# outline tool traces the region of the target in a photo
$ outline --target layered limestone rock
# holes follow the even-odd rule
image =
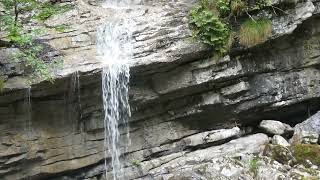
[[[104,174],[103,121],[103,112],[101,92],[101,65],[95,53],[96,30],[98,25],[106,21],[116,21],[116,16],[132,16],[134,24],[134,59],[131,66],[130,102],[132,109],[130,128],[132,143],[129,149],[123,149],[126,170],[129,178],[155,179],[164,177],[185,179],[198,176],[228,179],[238,176],[250,178],[263,176],[265,171],[283,176],[299,168],[279,172],[275,170],[278,165],[268,160],[261,162],[265,168],[260,170],[255,175],[247,171],[250,160],[245,160],[239,171],[231,171],[239,166],[229,154],[259,153],[268,140],[267,135],[259,134],[232,140],[247,133],[234,126],[254,125],[264,119],[276,119],[289,124],[304,120],[306,116],[320,109],[320,67],[319,39],[320,33],[320,1],[301,1],[285,10],[284,15],[272,15],[273,36],[265,43],[249,49],[234,49],[231,54],[220,59],[213,59],[210,48],[204,46],[190,38],[191,32],[188,26],[188,12],[196,1],[190,0],[179,0],[174,2],[167,0],[145,2],[145,6],[135,5],[135,11],[126,10],[119,13],[114,10],[102,8],[98,1],[78,0],[74,9],[44,22],[49,26],[63,23],[70,27],[64,32],[50,32],[40,39],[50,46],[47,57],[64,56],[65,64],[63,69],[57,70],[55,83],[41,82],[33,84],[30,93],[22,75],[24,71],[23,64],[9,61],[6,55],[19,50],[12,48],[0,50],[1,72],[7,79],[0,99],[0,179],[23,179],[28,177],[32,179],[103,179]],[[107,171],[111,171],[110,164]]]

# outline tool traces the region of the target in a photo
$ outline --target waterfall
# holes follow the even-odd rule
[[[71,82],[70,87],[71,87],[69,91],[68,100],[67,105],[68,103],[68,119],[72,121],[73,121],[78,118],[81,120],[82,118],[82,114],[81,109],[82,111],[81,98],[80,79],[80,75],[79,71],[77,71],[73,73],[71,77]],[[73,124],[78,124],[78,122],[74,122]],[[78,105],[76,107],[74,104],[74,103]],[[76,130],[76,127],[73,129]]]
[[[98,56],[101,60],[104,66],[102,72],[102,90],[104,113],[104,126],[105,130],[104,143],[105,160],[109,155],[111,156],[112,174],[114,180],[119,179],[125,179],[124,173],[122,169],[123,166],[120,160],[121,151],[120,148],[125,150],[130,142],[128,122],[130,115],[130,108],[128,100],[128,89],[130,76],[129,71],[129,62],[132,57],[132,50],[130,20],[122,19],[111,22],[107,22],[100,26],[97,31],[97,50]],[[124,127],[127,131],[127,143],[125,143],[120,141],[120,135],[119,126]],[[105,162],[106,177],[107,175],[107,159]],[[112,4],[117,6],[117,1]]]
[[[32,112],[31,95],[31,86],[30,86],[26,89],[25,104],[27,117],[26,122],[26,127],[27,137],[29,140],[32,139]]]

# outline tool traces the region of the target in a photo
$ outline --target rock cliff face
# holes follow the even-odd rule
[[[283,15],[272,15],[273,35],[267,42],[249,49],[234,49],[231,54],[218,60],[213,60],[211,50],[190,38],[191,31],[188,26],[188,11],[196,2],[192,0],[178,0],[174,2],[167,0],[144,2],[145,6],[137,5],[133,6],[134,10],[121,11],[115,15],[115,10],[103,9],[98,1],[79,0],[75,2],[75,9],[47,20],[46,24],[50,27],[65,21],[70,28],[62,33],[50,32],[39,39],[50,47],[47,53],[48,58],[54,56],[64,56],[65,64],[63,69],[57,70],[55,83],[41,82],[33,84],[30,91],[26,87],[24,79],[21,75],[24,70],[22,65],[8,61],[8,54],[17,52],[15,48],[0,49],[1,74],[8,77],[0,98],[0,179],[91,179],[99,179],[104,177],[103,120],[103,112],[101,92],[101,66],[95,54],[95,38],[97,26],[106,21],[118,20],[116,16],[132,16],[135,24],[134,31],[134,60],[131,66],[130,100],[132,111],[130,126],[132,143],[128,150],[122,148],[128,179],[199,179],[203,178],[228,179],[239,177],[246,179],[255,178],[244,167],[251,163],[245,157],[241,163],[248,164],[240,168],[229,155],[241,157],[245,154],[258,154],[269,141],[267,135],[259,133],[231,140],[252,132],[245,127],[257,125],[262,119],[273,119],[292,124],[302,121],[320,109],[320,17],[320,1],[302,1],[289,8],[285,9]],[[278,165],[266,159],[264,166],[275,177],[295,174],[295,169],[284,171],[273,171]],[[257,172],[260,179],[266,178],[263,172]]]

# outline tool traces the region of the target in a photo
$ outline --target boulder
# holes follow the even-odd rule
[[[278,121],[272,120],[263,120],[259,125],[259,127],[265,131],[266,133],[274,135],[281,135],[289,133],[293,131],[293,128],[289,125]]]
[[[320,111],[308,119],[301,123],[297,124],[294,128],[294,133],[292,138],[292,142],[296,144],[299,143],[311,144],[315,144],[318,143],[319,136],[320,132]]]
[[[271,145],[267,145],[264,152],[264,155],[268,156],[282,164],[291,165],[296,161],[292,152],[290,148],[279,145],[273,145],[269,144]]]
[[[297,144],[297,143],[308,144],[317,144],[318,142],[319,136],[320,135],[314,132],[306,131],[298,129],[295,133],[294,137],[292,139],[292,143]]]
[[[185,138],[183,140],[186,146],[196,146],[205,144],[210,143],[218,142],[220,141],[224,141],[236,136],[240,135],[240,128],[236,127],[229,129],[224,129],[214,130],[196,134]]]
[[[286,147],[291,145],[287,142],[288,141],[281,136],[279,135],[274,135],[272,139],[272,144],[276,145],[280,145]]]
[[[227,143],[223,144],[219,146],[213,146],[205,149],[201,149],[188,153],[186,153],[177,158],[174,159],[169,162],[163,162],[163,160],[160,160],[159,166],[152,168],[154,169],[149,170],[149,175],[155,179],[159,178],[168,177],[172,177],[178,172],[182,179],[187,179],[191,176],[188,175],[191,169],[191,174],[200,166],[208,167],[204,169],[204,171],[208,170],[206,177],[208,178],[221,179],[219,178],[233,179],[240,176],[239,165],[234,166],[228,161],[225,163],[220,162],[226,160],[221,160],[218,158],[225,157],[234,157],[245,156],[248,154],[258,154],[263,151],[264,147],[268,142],[268,137],[264,134],[261,133],[252,135],[233,140]],[[155,166],[155,159],[152,163],[147,161],[142,163],[142,168],[147,167],[150,163]],[[208,168],[212,166],[213,169]],[[227,167],[225,165],[231,165]]]

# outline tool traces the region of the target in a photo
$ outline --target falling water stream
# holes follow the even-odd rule
[[[28,87],[26,90],[25,104],[27,117],[26,122],[26,130],[28,139],[31,139],[32,133],[32,112],[31,95],[31,87]]]
[[[130,108],[128,100],[128,89],[130,76],[129,69],[129,63],[132,58],[131,27],[130,19],[118,19],[117,20],[105,22],[105,23],[98,27],[97,34],[97,52],[104,66],[102,72],[102,89],[104,113],[104,117],[105,137],[104,135],[105,143],[105,159],[111,156],[112,176],[114,180],[121,179],[125,179],[123,170],[123,166],[120,160],[121,149],[125,150],[130,142],[128,126],[128,122],[130,115]],[[120,7],[128,5],[129,1],[121,1],[114,0],[110,1],[107,1],[105,5],[108,8]],[[119,126],[124,127],[127,131],[127,142],[121,142],[120,135]],[[105,160],[105,169],[107,174],[107,160]]]

